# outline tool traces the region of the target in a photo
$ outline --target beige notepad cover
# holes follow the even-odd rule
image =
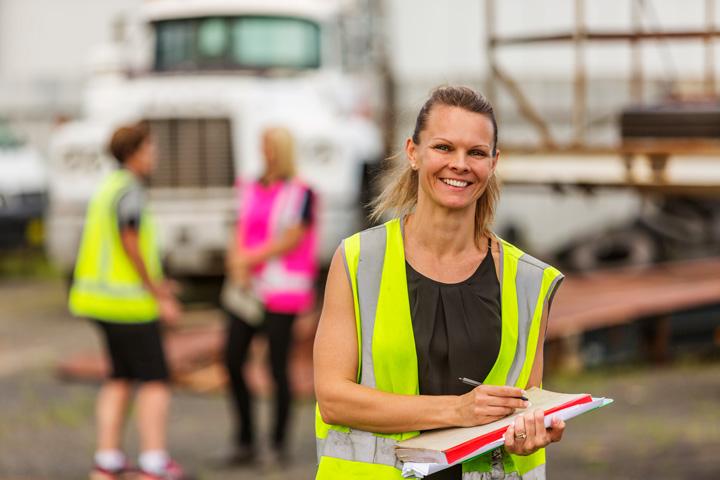
[[[451,455],[445,455],[454,449],[468,442],[478,439],[478,448],[484,443],[482,437],[496,435],[500,431],[504,433],[508,426],[514,423],[516,417],[527,411],[541,409],[546,412],[559,410],[566,406],[572,405],[583,399],[591,399],[589,394],[574,394],[558,393],[534,387],[527,390],[527,397],[530,403],[529,408],[517,409],[512,415],[488,424],[472,427],[459,427],[428,431],[423,433],[416,437],[398,443],[396,447],[396,454],[399,460],[406,462],[430,462],[439,463],[452,462]]]

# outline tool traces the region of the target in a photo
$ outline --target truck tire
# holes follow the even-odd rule
[[[597,270],[603,268],[618,266],[636,266],[647,265],[657,262],[660,258],[661,254],[658,241],[648,232],[636,227],[625,230],[619,230],[607,232],[597,236],[584,239],[565,249],[559,256],[563,264],[570,270],[583,272]]]

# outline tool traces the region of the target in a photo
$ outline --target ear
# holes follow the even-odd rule
[[[417,169],[416,150],[416,146],[414,142],[411,137],[407,137],[405,144],[405,151],[407,160],[410,164],[414,171]]]
[[[494,174],[500,157],[500,149],[496,149],[495,154],[495,155],[492,160],[491,167],[491,173]]]

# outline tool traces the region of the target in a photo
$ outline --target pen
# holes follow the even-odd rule
[[[465,377],[459,377],[458,380],[467,385],[475,386],[479,386],[483,384],[482,383]],[[518,397],[514,397],[512,398],[517,398],[522,400],[525,401],[529,401],[526,397],[522,396]]]

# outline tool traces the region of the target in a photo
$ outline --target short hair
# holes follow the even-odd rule
[[[132,155],[138,151],[141,146],[150,136],[150,132],[149,125],[145,122],[139,122],[134,124],[122,126],[115,131],[112,136],[109,145],[110,152],[121,165],[125,163]]]

